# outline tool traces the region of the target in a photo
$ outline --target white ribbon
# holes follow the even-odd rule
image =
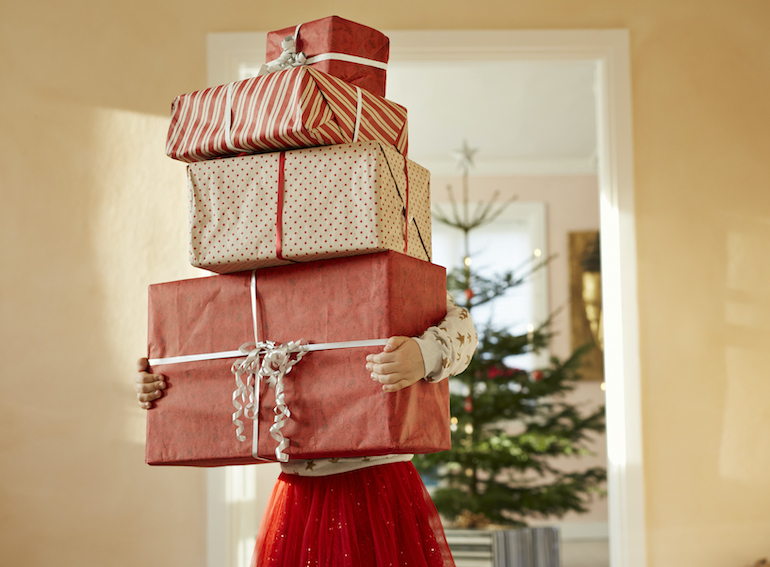
[[[309,65],[315,63],[327,60],[337,60],[369,66],[380,69],[387,70],[387,63],[371,59],[344,53],[330,52],[307,58],[305,64]]]
[[[233,358],[237,358],[249,353],[250,351],[244,352],[240,350],[224,351],[212,353],[204,353],[200,354],[148,359],[149,366],[158,365],[163,365],[187,362],[193,362]],[[376,346],[383,346],[387,343],[387,339],[366,339],[368,340],[344,341],[329,343],[321,343],[305,345],[308,352],[349,348],[354,348]]]
[[[232,113],[233,91],[235,83],[232,82],[226,85],[225,118],[224,132],[225,138],[225,143],[229,151],[238,151],[232,140]]]
[[[284,378],[306,353],[315,351],[376,346],[384,346],[388,339],[373,339],[313,344],[301,344],[295,340],[280,345],[271,341],[259,341],[257,330],[256,271],[252,271],[250,286],[250,294],[255,342],[245,343],[237,350],[149,359],[150,366],[232,358],[240,358],[233,363],[231,370],[235,378],[236,388],[232,397],[232,403],[236,410],[232,415],[232,421],[236,428],[236,437],[241,443],[245,441],[243,418],[253,420],[252,456],[258,460],[266,460],[258,456],[258,437],[259,387],[262,380],[275,390],[274,422],[269,431],[271,435],[278,443],[275,452],[277,460],[286,462],[290,459],[286,451],[290,444],[290,440],[284,436],[281,430],[292,415],[285,399]]]
[[[324,53],[309,57],[303,52],[296,53],[296,43],[299,36],[301,24],[296,27],[294,35],[285,37],[281,42],[281,46],[283,51],[279,57],[261,66],[258,76],[278,71],[292,67],[307,65],[311,65],[318,62],[330,60],[337,60],[370,66],[375,68],[387,70],[387,63],[367,58],[344,53],[332,52]]]
[[[355,143],[357,142],[359,134],[362,111],[362,107],[363,103],[362,98],[362,92],[360,87],[356,86],[357,96],[356,117],[352,142]]]

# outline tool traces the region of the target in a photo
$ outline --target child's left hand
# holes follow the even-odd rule
[[[420,348],[415,340],[409,337],[401,336],[390,337],[381,354],[367,355],[366,369],[370,371],[372,379],[383,384],[383,392],[395,392],[412,385],[421,379],[425,373],[424,364]]]

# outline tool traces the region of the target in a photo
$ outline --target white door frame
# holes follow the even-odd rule
[[[611,567],[646,567],[646,554],[643,467],[635,214],[634,205],[629,36],[627,30],[493,30],[489,31],[384,31],[390,37],[390,61],[549,60],[589,60],[597,65],[597,101],[598,171],[602,260],[608,459],[608,496],[610,560]],[[257,66],[265,60],[265,33],[209,33],[208,40],[209,85],[223,84],[237,79],[242,64]],[[221,545],[221,531],[217,527],[226,514],[217,508],[220,498],[210,493],[210,539],[210,551]],[[212,472],[209,487],[211,493],[224,494],[223,475]]]

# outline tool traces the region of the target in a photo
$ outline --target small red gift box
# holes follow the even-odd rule
[[[293,37],[296,53],[302,53],[309,59],[308,63],[318,69],[354,85],[359,86],[378,96],[385,97],[386,67],[389,56],[389,39],[382,33],[372,28],[335,16],[331,16],[317,20],[271,32],[267,36],[266,60],[270,62],[279,59],[283,53],[282,42],[287,37]]]
[[[322,259],[371,253],[390,249],[425,260],[431,259],[430,176],[427,170],[403,157],[390,146],[372,141],[295,150],[290,152],[253,155],[198,162],[188,166],[190,236],[189,253],[191,265],[219,273],[227,273]]]
[[[164,374],[168,386],[156,407],[147,412],[146,461],[150,464],[209,466],[258,463],[257,458],[276,461],[277,442],[268,430],[274,425],[275,391],[263,381],[259,386],[257,434],[254,438],[253,421],[243,417],[245,441],[238,441],[233,420],[236,381],[231,370],[239,346],[256,339],[286,343],[304,338],[312,345],[387,338],[394,335],[417,336],[446,315],[445,268],[393,252],[364,255],[153,285],[149,288],[149,354],[152,372]],[[325,349],[307,352],[283,379],[284,397],[290,416],[280,432],[290,442],[285,452],[290,459],[373,456],[387,454],[436,452],[450,447],[448,388],[446,381],[436,383],[420,382],[396,393],[384,393],[379,383],[372,381],[365,367],[366,354],[380,352],[383,346]]]
[[[166,144],[166,155],[181,161],[194,162],[224,157],[369,140],[377,140],[395,147],[401,154],[406,155],[408,144],[407,109],[314,68],[302,66],[180,95],[173,100]]]

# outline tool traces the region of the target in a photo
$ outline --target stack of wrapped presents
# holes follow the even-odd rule
[[[146,460],[149,464],[211,466],[305,459],[431,452],[449,448],[449,407],[446,381],[434,385],[423,381],[396,393],[385,393],[365,368],[365,355],[380,352],[391,335],[417,336],[443,319],[447,310],[445,269],[431,263],[431,232],[429,172],[407,158],[407,109],[384,98],[389,41],[382,33],[336,16],[269,33],[267,60],[259,76],[179,96],[173,103],[167,146],[168,156],[188,163],[190,262],[216,275],[149,286],[149,355],[151,371],[166,376],[165,396],[148,415]]]

